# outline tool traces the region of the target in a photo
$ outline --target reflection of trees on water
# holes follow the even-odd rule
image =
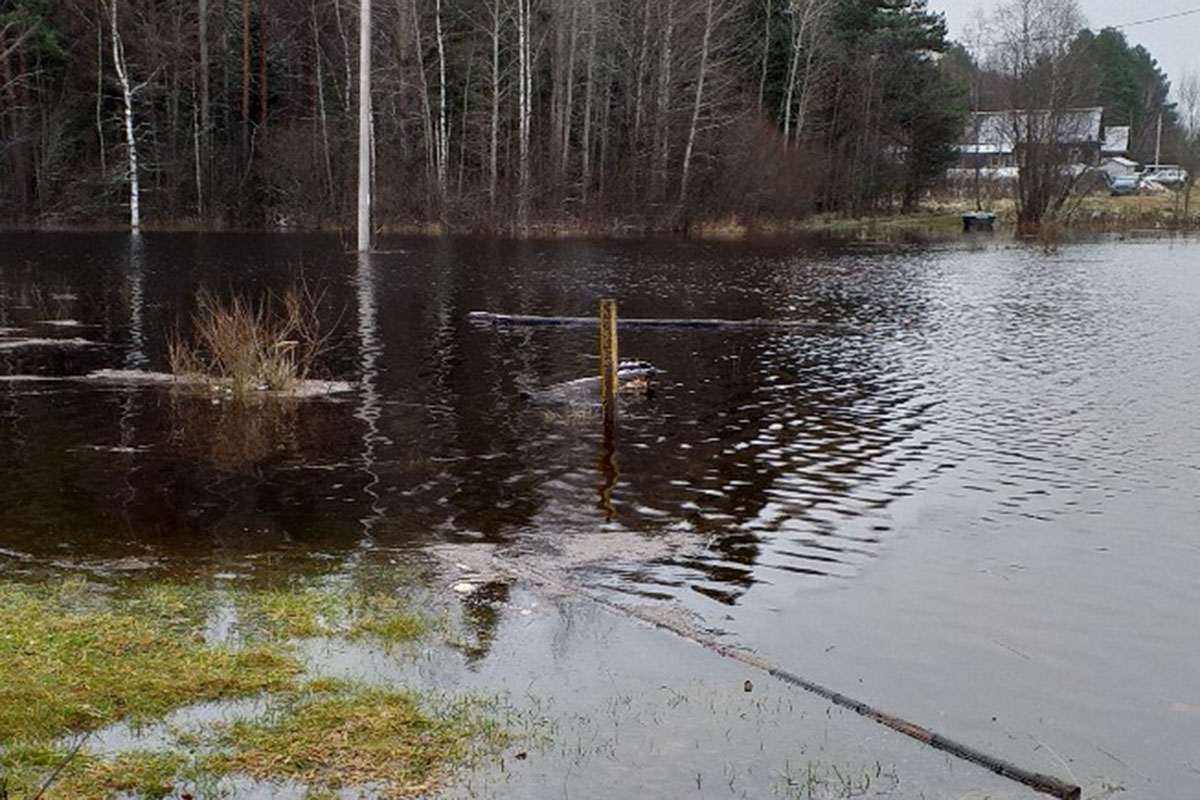
[[[605,519],[597,507],[599,418],[552,420],[520,398],[520,389],[594,373],[594,330],[471,330],[465,313],[477,308],[536,313],[567,310],[584,314],[615,286],[637,297],[628,305],[644,314],[719,312],[730,317],[783,316],[791,303],[801,316],[862,321],[887,316],[887,287],[857,287],[850,270],[819,286],[810,269],[796,269],[792,282],[774,276],[760,293],[742,280],[727,250],[687,249],[686,286],[674,287],[658,261],[643,266],[596,245],[449,240],[361,259],[333,291],[355,307],[333,371],[360,378],[352,403],[279,404],[269,412],[239,415],[231,407],[181,395],[148,405],[149,392],[109,392],[107,398],[135,399],[105,420],[76,416],[64,442],[147,448],[121,456],[130,469],[111,470],[112,456],[75,454],[75,503],[109,516],[111,498],[134,492],[128,506],[133,533],[171,551],[245,551],[291,545],[321,549],[342,559],[368,543],[398,537],[417,543],[435,536],[540,545],[564,530],[593,532]],[[659,565],[627,565],[626,581],[649,592],[686,587],[732,603],[772,569],[807,574],[847,574],[875,552],[895,481],[897,447],[912,433],[914,387],[890,385],[895,369],[884,338],[860,335],[739,333],[735,336],[633,331],[622,334],[621,353],[647,358],[666,370],[658,395],[621,415],[618,454],[621,471],[613,489],[614,525],[639,536],[687,541],[678,558]],[[97,319],[112,319],[127,364],[159,358],[155,299],[190,297],[195,287],[153,266],[164,254],[155,238],[152,250],[114,260],[123,274],[101,286]],[[39,442],[51,437],[52,413],[23,418]],[[277,264],[259,267],[264,284],[281,276]],[[906,289],[905,314],[922,313]],[[781,260],[759,272],[787,269]]]
[[[135,231],[129,235],[126,280],[128,300],[128,337],[124,357],[124,366],[128,369],[141,369],[147,364],[145,333],[145,243],[141,234]],[[142,393],[137,387],[126,387],[120,391],[119,438],[117,459],[122,463],[125,487],[122,493],[122,516],[128,529],[133,531],[132,507],[137,497],[131,475],[139,468],[136,460],[131,457],[137,437],[137,422],[139,399]]]

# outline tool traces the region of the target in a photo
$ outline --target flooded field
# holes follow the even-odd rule
[[[654,796],[804,796],[783,772],[841,758],[898,796],[1022,796],[1020,787],[963,765],[945,774],[947,758],[835,713],[834,732],[814,724],[827,705],[702,657],[702,650],[659,630],[618,628],[597,606],[545,593],[546,585],[574,587],[662,615],[1000,757],[1084,785],[1086,797],[1188,797],[1200,776],[1200,429],[1200,244],[1182,239],[1067,244],[1054,256],[1001,239],[933,246],[813,243],[529,242],[394,239],[369,258],[343,254],[336,239],[309,236],[4,234],[0,240],[0,572],[20,580],[70,573],[117,585],[150,577],[205,584],[341,579],[419,563],[433,595],[464,579],[489,591],[461,604],[476,643],[399,669],[353,649],[315,654],[333,671],[535,695],[568,724],[539,762],[459,788],[535,798],[548,775],[572,798],[654,786]],[[267,398],[249,408],[216,396],[151,384],[83,379],[97,369],[167,370],[166,338],[188,324],[197,291],[279,292],[301,278],[325,291],[323,310],[335,333],[318,377],[352,383],[351,391],[295,400]],[[535,402],[540,388],[595,373],[594,329],[473,326],[468,312],[586,315],[610,295],[624,317],[760,318],[821,323],[801,329],[622,329],[619,353],[663,370],[645,395],[623,401],[612,454],[590,405]],[[753,677],[757,694],[729,697],[713,687]]]

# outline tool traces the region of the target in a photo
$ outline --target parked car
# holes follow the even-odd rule
[[[1110,178],[1109,185],[1110,195],[1115,196],[1128,195],[1133,194],[1138,190],[1140,182],[1140,177],[1136,175],[1117,175]]]
[[[1145,166],[1142,174],[1143,178],[1154,181],[1165,186],[1172,187],[1182,186],[1187,181],[1187,171],[1177,165],[1169,164],[1150,164]]]

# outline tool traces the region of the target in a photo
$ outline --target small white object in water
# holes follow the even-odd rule
[[[471,594],[476,590],[476,586],[469,582],[461,581],[456,583],[451,587],[453,591],[462,594]]]

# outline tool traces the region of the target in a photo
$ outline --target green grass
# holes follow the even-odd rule
[[[207,645],[151,615],[139,615],[123,610],[81,610],[65,606],[59,598],[16,585],[0,585],[0,708],[0,742],[46,741],[74,732],[88,731],[119,720],[150,720],[186,703],[218,698],[241,696],[288,687],[301,666],[282,648],[260,644],[239,649]]]
[[[482,748],[493,750],[506,744],[508,737],[471,702],[457,701],[435,711],[414,694],[368,687],[329,679],[319,679],[274,697],[270,709],[261,718],[209,725],[197,731],[177,734],[174,747],[167,751],[132,750],[105,759],[82,752],[73,757],[56,748],[26,749],[7,762],[1,760],[13,798],[33,797],[59,765],[65,765],[46,791],[45,798],[94,798],[104,800],[127,793],[149,798],[176,795],[193,784],[211,787],[219,795],[222,780],[236,775],[266,781],[290,780],[305,787],[308,796],[326,796],[335,789],[359,786],[385,797],[404,796],[433,789],[447,780],[455,768]]]
[[[496,727],[472,704],[451,703],[434,712],[410,693],[375,689],[319,677],[300,682],[303,667],[291,646],[293,640],[315,636],[369,641],[383,645],[412,641],[430,632],[430,621],[393,595],[337,588],[283,588],[223,591],[157,582],[115,594],[81,580],[66,580],[43,587],[0,583],[0,797],[31,798],[53,777],[45,798],[112,797],[122,793],[154,798],[177,792],[180,782],[215,782],[232,774],[301,781],[314,791],[366,783],[383,787],[388,795],[434,785],[477,746],[501,740]],[[128,751],[109,759],[72,747],[92,731],[114,723],[146,724],[161,721],[168,712],[200,702],[266,695],[267,715],[225,726],[170,732],[174,744],[166,751]],[[205,623],[221,607],[237,611],[239,620],[230,643],[206,642]]]
[[[282,708],[262,719],[236,722],[219,729],[212,741],[216,751],[209,762],[214,770],[266,779],[289,778],[316,790],[368,784],[380,788],[385,796],[405,795],[437,786],[452,765],[463,762],[480,743],[497,746],[505,740],[503,734],[474,711],[473,704],[459,702],[440,713],[429,712],[414,694],[367,687],[326,684],[296,695]]]
[[[236,602],[247,631],[269,638],[282,639],[341,636],[353,639],[372,639],[389,644],[411,641],[419,638],[430,629],[429,621],[423,616],[407,609],[405,603],[390,595],[335,588],[305,588],[299,589],[274,588],[237,594]]]

